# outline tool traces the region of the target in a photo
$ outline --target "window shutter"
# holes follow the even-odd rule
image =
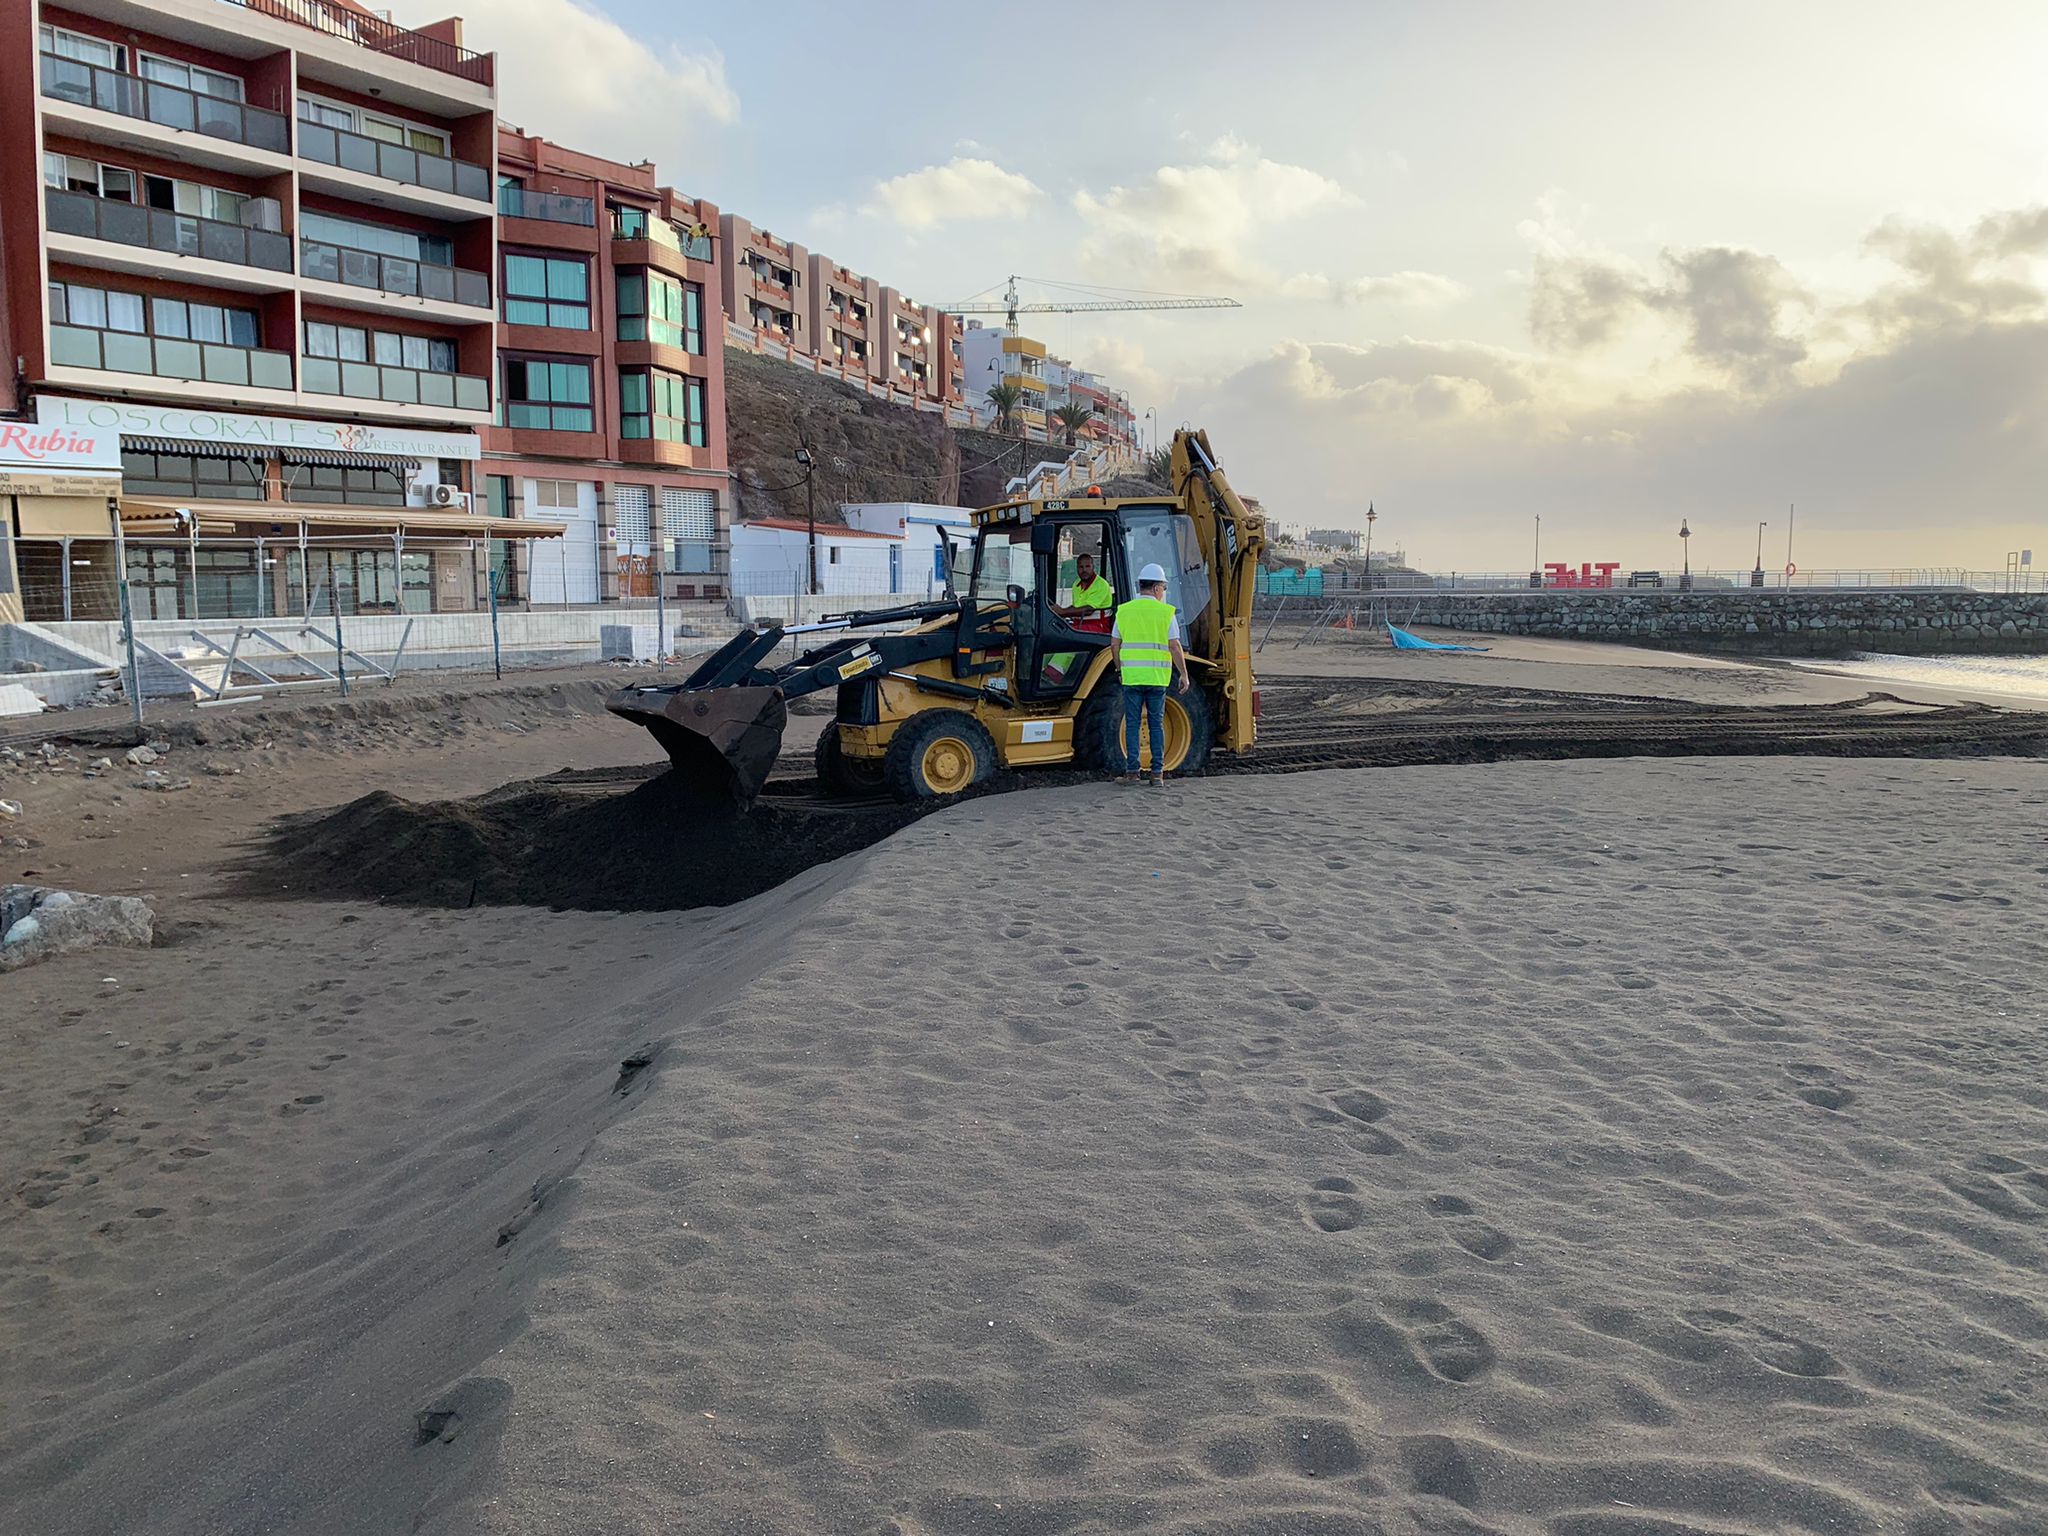
[[[661,493],[662,535],[684,541],[709,542],[716,536],[716,504],[713,492],[664,487]]]
[[[615,526],[620,543],[632,545],[650,545],[653,541],[653,532],[650,487],[620,484],[612,487]]]

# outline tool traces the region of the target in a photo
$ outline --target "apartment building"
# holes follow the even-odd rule
[[[963,337],[962,397],[978,410],[987,410],[986,391],[998,384],[1012,385],[1022,393],[1013,414],[1016,423],[1041,432],[1047,425],[1049,381],[1047,375],[1048,350],[1042,342],[998,328],[970,322]]]
[[[458,20],[412,31],[335,0],[14,0],[0,10],[0,124],[17,150],[0,160],[0,263],[6,275],[0,353],[19,362],[0,383],[0,408],[48,426],[119,433],[121,519],[135,519],[127,566],[143,614],[178,617],[216,602],[296,612],[316,588],[347,611],[466,607],[477,599],[455,556],[487,521],[466,499],[493,409],[498,267],[493,167],[497,133],[492,57],[464,48]],[[102,608],[112,589],[107,501],[15,498],[7,514],[25,594],[41,593],[42,617],[82,617],[77,599]],[[487,528],[500,540],[557,531],[512,521]],[[199,553],[199,531],[244,542]]]
[[[491,512],[504,516],[562,520],[564,541],[500,563],[501,592],[546,602],[589,602],[621,596],[696,596],[724,595],[727,567],[723,285],[712,232],[721,224],[718,207],[659,186],[652,164],[624,165],[503,127],[497,139],[498,277],[498,420],[483,431],[483,493]]]
[[[920,399],[942,403],[959,401],[962,360],[960,321],[935,307],[920,304],[889,285],[859,274],[797,242],[780,239],[734,214],[721,218],[720,268],[727,316],[738,340],[768,342]]]
[[[1045,359],[1046,407],[1049,416],[1068,405],[1085,406],[1091,414],[1075,435],[1077,442],[1099,442],[1135,446],[1136,423],[1128,398],[1105,383],[1099,376],[1060,358],[1049,356]],[[1057,435],[1064,436],[1064,427],[1054,418],[1052,427]]]

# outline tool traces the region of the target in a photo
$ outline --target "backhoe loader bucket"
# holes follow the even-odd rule
[[[724,686],[701,689],[627,688],[607,699],[607,710],[644,726],[667,752],[677,772],[696,793],[729,797],[743,806],[752,802],[768,779],[779,754],[787,720],[783,690],[772,686]]]

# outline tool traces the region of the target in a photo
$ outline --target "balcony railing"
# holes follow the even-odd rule
[[[94,108],[181,131],[187,131],[282,154],[290,152],[290,122],[284,115],[44,52],[42,61],[42,93],[45,97]]]
[[[615,207],[612,211],[613,238],[623,240],[647,240],[678,252],[690,260],[707,261],[712,259],[712,242],[708,235],[686,237],[670,222],[643,209]]]
[[[589,198],[560,194],[538,192],[515,186],[501,186],[498,191],[498,210],[501,215],[595,228],[595,201]]]
[[[225,0],[246,10],[305,26],[387,56],[408,61],[481,84],[492,84],[491,58],[447,41],[408,29],[365,10],[328,0]]]
[[[300,362],[305,391],[311,393],[486,413],[490,409],[488,381],[483,377],[353,361],[307,357]]]
[[[402,258],[300,237],[302,276],[393,294],[423,298],[484,309],[491,306],[490,283],[485,273]]]
[[[59,324],[50,326],[51,363],[61,365],[180,380],[289,391],[293,388],[291,360],[287,353]]]
[[[422,188],[485,202],[490,200],[490,175],[482,166],[301,119],[298,125],[300,158]]]
[[[45,188],[49,232],[104,240],[157,251],[286,273],[291,272],[291,248],[288,236],[215,220],[99,198],[89,194]]]

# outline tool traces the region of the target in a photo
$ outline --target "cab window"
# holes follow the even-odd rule
[[[1192,626],[1202,616],[1210,597],[1208,575],[1192,519],[1170,507],[1150,508],[1126,507],[1123,512],[1127,561],[1133,576],[1147,564],[1159,564],[1167,574],[1166,600],[1175,607],[1184,625]]]
[[[1086,555],[1092,558],[1097,576],[1114,580],[1107,550],[1107,525],[1099,523],[1080,523],[1062,526],[1055,552],[1053,581],[1055,606],[1066,607],[1073,605],[1078,578],[1079,557]]]
[[[1003,601],[1011,586],[1021,587],[1027,597],[1036,590],[1029,525],[985,530],[977,544],[973,599],[984,601]]]

